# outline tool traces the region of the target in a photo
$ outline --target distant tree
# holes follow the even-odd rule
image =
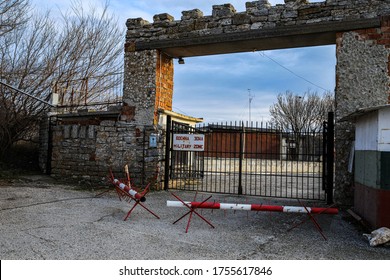
[[[286,92],[277,96],[277,102],[273,104],[270,108],[271,122],[286,131],[290,131],[294,133],[309,132],[318,132],[322,127],[323,121],[327,120],[327,113],[334,110],[334,98],[332,93],[328,92],[324,93],[321,97],[317,92],[312,92],[309,90],[301,95],[297,95],[290,91],[286,91]]]
[[[50,11],[40,15],[36,14],[31,15],[28,0],[2,0],[0,4],[1,11],[0,18],[0,80],[42,100],[50,101],[52,85],[60,81],[80,80],[115,72],[122,71],[123,63],[123,52],[124,30],[118,27],[116,19],[108,13],[108,3],[104,4],[102,9],[98,12],[94,7],[85,12],[80,1],[73,2],[71,10],[63,13],[59,21],[52,18]],[[19,140],[29,138],[36,130],[38,120],[47,110],[47,105],[34,99],[15,91],[4,85],[0,85],[0,160],[11,145]],[[9,8],[3,10],[4,6]]]
[[[270,107],[271,121],[274,125],[283,131],[292,133],[292,137],[289,135],[289,141],[293,141],[293,147],[291,151],[287,152],[290,159],[298,159],[297,155],[301,154],[300,159],[307,160],[310,154],[315,153],[312,139],[315,135],[315,133],[321,131],[324,121],[327,120],[327,115],[329,111],[334,111],[334,96],[328,91],[321,96],[316,92],[312,92],[309,90],[301,95],[297,95],[290,91],[286,91],[286,92],[277,96],[277,102]]]

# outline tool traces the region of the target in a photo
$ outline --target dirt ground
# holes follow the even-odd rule
[[[211,222],[216,228],[211,227],[197,216],[193,214],[188,233],[185,232],[189,215],[176,224],[172,223],[187,212],[185,208],[167,207],[167,200],[177,200],[170,192],[162,191],[148,193],[144,205],[157,214],[160,220],[138,205],[126,221],[122,220],[132,205],[119,199],[114,190],[96,198],[100,190],[62,183],[43,175],[32,175],[13,178],[0,178],[0,260],[22,260],[39,259],[64,260],[147,259],[151,260],[239,259],[295,260],[306,259],[320,260],[327,259],[390,260],[390,247],[370,247],[368,241],[363,237],[363,233],[367,233],[345,210],[341,210],[338,215],[316,215],[317,219],[327,240],[324,239],[306,214],[220,210],[198,210],[198,212]],[[292,206],[299,205],[297,201],[267,199],[256,197],[232,196],[213,194],[211,200],[229,203],[248,203],[286,205]],[[193,201],[195,192],[172,191],[184,200]],[[203,200],[211,194],[198,193],[197,200]],[[291,227],[303,221],[301,225],[291,230]]]

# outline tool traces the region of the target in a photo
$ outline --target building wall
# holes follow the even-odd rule
[[[173,88],[174,84],[173,85],[174,79],[174,70],[173,59],[159,50],[157,54],[158,56],[156,68],[156,97],[155,110],[154,114],[155,114],[154,122],[157,123],[158,119],[158,109],[169,110],[167,111],[172,111]]]
[[[279,133],[245,132],[247,133],[242,133],[243,137],[242,147],[245,158],[270,159],[280,159],[280,144],[281,134]],[[215,131],[205,134],[205,150],[204,157],[229,158],[239,158],[241,149],[240,144],[241,132],[232,130],[227,132],[219,131]]]
[[[335,162],[336,167],[335,180],[335,199],[344,204],[352,204],[353,200],[353,174],[348,172],[348,165],[351,148],[355,139],[355,127],[353,123],[345,122],[337,122],[342,118],[352,113],[358,109],[381,105],[389,103],[390,99],[390,63],[389,59],[390,53],[390,23],[389,18],[382,18],[381,28],[376,28],[361,30],[357,30],[338,34],[336,42],[337,57],[336,76],[336,91],[335,93],[336,103],[335,148],[336,155]]]
[[[354,178],[355,184],[354,210],[374,228],[378,228],[384,226],[389,227],[390,225],[390,163],[390,136],[386,134],[390,129],[390,107],[384,107],[359,117],[356,122],[355,169],[355,174]]]

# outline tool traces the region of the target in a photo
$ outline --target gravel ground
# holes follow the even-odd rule
[[[305,214],[211,210],[199,210],[215,227],[214,229],[193,214],[188,234],[185,232],[187,217],[176,224],[172,223],[188,211],[184,208],[172,208],[166,206],[166,200],[176,200],[169,191],[150,192],[144,205],[161,217],[157,219],[141,207],[137,206],[127,221],[122,220],[132,205],[120,200],[114,191],[97,198],[93,197],[100,191],[80,189],[76,186],[61,184],[46,176],[29,176],[28,178],[0,180],[0,259],[5,260],[56,259],[97,260],[110,259],[114,260],[129,259],[250,259],[287,260],[312,259],[316,260],[331,259],[390,260],[390,247],[370,247],[363,235],[364,231],[349,214],[342,210],[338,215],[320,215],[316,217],[327,238],[326,242]],[[218,195],[213,194],[212,200],[221,202],[290,205],[298,205],[297,201]],[[195,192],[174,191],[184,200],[193,200]],[[198,200],[205,199],[210,194],[198,193]],[[306,220],[302,225],[289,231],[292,226]]]

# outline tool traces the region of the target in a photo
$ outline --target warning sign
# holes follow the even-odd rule
[[[173,150],[190,151],[204,151],[204,135],[202,134],[174,134],[173,137]]]

